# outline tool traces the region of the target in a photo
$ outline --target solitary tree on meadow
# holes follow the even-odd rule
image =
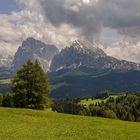
[[[44,108],[48,97],[50,93],[50,85],[48,79],[48,78],[42,69],[37,61],[34,63],[29,60],[28,59],[27,63],[22,66],[17,72],[17,74],[12,81],[12,87],[13,91],[15,94],[14,99],[15,107],[26,108],[38,109],[42,109]]]

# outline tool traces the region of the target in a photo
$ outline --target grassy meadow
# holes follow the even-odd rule
[[[80,104],[88,106],[91,104],[101,103],[103,100],[105,102],[111,97],[115,99],[120,96],[123,96],[123,94],[121,95],[112,95],[105,99],[94,99],[88,98],[90,99],[84,99],[80,101]]]
[[[0,80],[0,84],[10,84],[12,79],[2,79],[4,80]]]
[[[0,140],[140,140],[140,123],[127,122],[123,121],[93,117],[89,117],[72,115],[56,113],[49,110],[47,111],[40,111],[25,109],[4,108],[0,108],[0,127],[1,125],[0,134]]]

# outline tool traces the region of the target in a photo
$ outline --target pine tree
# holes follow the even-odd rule
[[[28,59],[27,63],[22,66],[17,72],[17,74],[14,78],[12,82],[12,87],[13,91],[15,94],[14,98],[15,106],[16,107],[26,108],[39,109],[43,109],[45,104],[46,98],[49,96],[50,92],[50,86],[48,78],[45,73],[44,73],[42,69],[37,61],[34,63],[29,60]]]

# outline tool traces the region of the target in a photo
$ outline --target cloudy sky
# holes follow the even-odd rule
[[[16,50],[21,43],[21,41],[31,36],[37,39],[39,39],[47,43],[52,43],[56,45],[60,48],[62,48],[69,44],[72,40],[78,39],[87,40],[91,42],[95,42],[104,44],[103,48],[108,54],[120,59],[124,59],[140,63],[140,5],[140,0],[1,0],[0,3],[0,51],[2,52],[6,51],[11,54],[14,54]]]

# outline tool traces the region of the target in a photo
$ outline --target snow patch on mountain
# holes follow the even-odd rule
[[[73,68],[81,66],[91,67],[93,68],[102,69],[121,70],[138,70],[140,69],[140,65],[136,63],[130,62],[123,60],[122,61],[115,58],[107,55],[101,48],[102,46],[98,44],[93,44],[77,40],[70,45],[71,46],[64,48],[66,49],[62,49],[60,53],[53,58],[50,68],[51,71],[55,71],[65,66],[65,68],[69,68],[73,67]]]

